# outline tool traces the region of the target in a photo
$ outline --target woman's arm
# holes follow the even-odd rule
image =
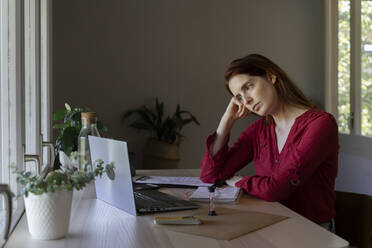
[[[211,155],[214,156],[215,156],[217,152],[221,149],[226,142],[228,138],[235,121],[227,118],[228,117],[223,116],[216,131],[216,135],[215,136],[214,141],[210,146]]]
[[[253,139],[255,130],[254,129],[254,123],[244,131],[236,142],[229,149],[228,145],[229,135],[234,124],[237,119],[246,117],[251,112],[242,105],[240,106],[236,99],[232,98],[226,111],[221,120],[216,132],[209,136],[206,143],[207,148],[201,166],[201,175],[200,177],[202,181],[214,183],[216,181],[225,179],[231,177],[235,172],[239,170],[252,160],[253,156]]]
[[[249,110],[241,103],[234,97],[232,97],[226,110],[222,118],[221,119],[217,129],[215,138],[213,142],[210,146],[210,149],[213,157],[218,151],[219,151],[226,142],[226,140],[228,137],[234,124],[237,119],[244,118],[250,114]]]

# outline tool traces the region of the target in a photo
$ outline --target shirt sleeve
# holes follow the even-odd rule
[[[210,151],[211,145],[213,144],[216,137],[216,131],[208,137],[206,143],[206,151],[203,159],[201,165],[201,174],[200,179],[204,182],[209,183],[213,183],[217,181],[222,180],[229,178],[235,174],[239,170],[251,161],[253,157],[253,142],[255,135],[255,122],[242,133],[237,141],[229,148],[228,144],[230,133],[221,149],[213,156]]]
[[[319,167],[326,160],[331,156],[338,152],[338,128],[335,119],[330,115],[323,115],[310,123],[306,128],[297,146],[294,147],[289,156],[281,160],[277,170],[270,176],[248,176],[239,181],[235,185],[244,189],[247,193],[267,201],[281,201],[287,199],[298,186],[307,182],[308,180]]]

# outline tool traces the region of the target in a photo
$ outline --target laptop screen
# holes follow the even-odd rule
[[[95,185],[97,198],[108,203],[133,215],[137,215],[136,210],[133,192],[132,180],[129,163],[128,155],[127,142],[93,136],[89,136],[89,142],[92,162],[100,159],[104,161],[104,165],[113,161],[115,167],[114,172],[114,180],[110,179],[105,173],[101,178],[96,178]]]

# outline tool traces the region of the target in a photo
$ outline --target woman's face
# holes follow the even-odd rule
[[[228,83],[229,88],[238,101],[240,101],[248,110],[261,116],[271,115],[279,110],[280,104],[278,96],[274,87],[276,81],[276,77],[272,75],[267,78],[262,77],[258,76],[251,76],[248,74],[238,74],[233,76]]]

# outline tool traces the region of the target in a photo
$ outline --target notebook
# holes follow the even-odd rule
[[[237,203],[239,198],[240,192],[241,192],[240,188],[228,186],[223,187],[215,189],[215,195],[214,202],[217,203]],[[210,193],[208,189],[208,187],[199,187],[190,195],[189,200],[193,201],[208,202],[209,202]]]
[[[92,136],[88,136],[92,161],[96,161],[98,159],[102,159],[105,164],[113,162],[115,167],[114,174],[106,175],[96,178],[95,185],[97,198],[126,212],[132,215],[146,214],[151,213],[167,211],[183,210],[199,208],[199,205],[156,190],[142,190],[134,191],[130,169],[128,156],[127,143],[123,141],[116,140]]]

